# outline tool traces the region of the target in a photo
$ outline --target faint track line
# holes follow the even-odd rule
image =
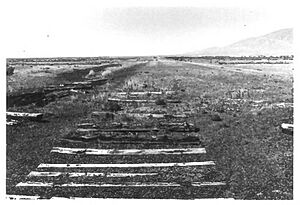
[[[42,172],[32,171],[26,176],[31,177],[56,177],[61,176],[76,177],[80,177],[84,176],[89,177],[99,176],[108,177],[125,177],[144,176],[151,176],[158,175],[158,173],[113,173],[95,172]]]

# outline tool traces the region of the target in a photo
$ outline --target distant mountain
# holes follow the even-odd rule
[[[293,54],[292,50],[293,38],[293,29],[289,28],[280,30],[261,36],[245,39],[224,47],[214,47],[208,48],[200,51],[190,52],[182,55],[195,56],[210,56],[214,55],[225,56],[247,56],[251,55],[252,56],[263,55],[268,56],[289,55]]]

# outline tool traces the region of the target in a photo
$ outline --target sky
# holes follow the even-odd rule
[[[137,3],[127,4],[119,2],[112,4],[104,4],[100,1],[19,1],[11,1],[5,5],[5,12],[3,17],[6,21],[5,30],[5,57],[47,57],[90,56],[104,56],[157,55],[179,54],[203,49],[216,46],[224,46],[245,38],[263,35],[280,29],[293,27],[293,13],[287,4],[249,4],[245,5],[233,4],[171,4],[143,4]]]

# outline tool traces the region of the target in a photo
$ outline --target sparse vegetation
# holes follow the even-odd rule
[[[225,180],[228,186],[222,196],[240,199],[293,199],[293,137],[282,132],[280,127],[281,123],[293,123],[293,108],[286,103],[293,103],[293,75],[287,71],[292,64],[269,65],[259,64],[241,66],[237,72],[235,65],[224,64],[222,69],[218,64],[211,63],[211,67],[190,64],[183,61],[214,61],[211,57],[196,58],[174,57],[169,57],[162,60],[151,61],[147,64],[131,67],[127,70],[117,69],[109,75],[111,79],[106,85],[96,87],[86,93],[72,93],[40,107],[32,104],[8,108],[12,110],[35,111],[46,113],[46,119],[48,123],[35,124],[31,122],[25,123],[18,127],[7,127],[7,192],[12,194],[17,193],[13,186],[19,182],[40,163],[50,160],[48,154],[53,145],[61,144],[60,139],[64,136],[75,135],[76,124],[90,120],[103,126],[113,126],[109,120],[113,119],[117,128],[135,125],[136,127],[143,126],[147,128],[160,125],[155,118],[139,118],[122,115],[115,117],[107,116],[104,120],[90,117],[93,111],[105,112],[140,113],[184,114],[188,116],[187,121],[199,128],[200,132],[192,136],[197,138],[206,149],[211,160],[215,160],[217,165],[215,173],[220,173],[219,179]],[[93,65],[93,67],[111,62],[116,63],[122,63],[122,59],[111,60],[92,58],[70,59],[28,59],[8,60],[13,67],[21,63],[25,65],[44,66],[50,67],[49,71],[54,70],[49,64],[59,65],[62,70],[65,64],[82,66]],[[132,104],[107,102],[107,98],[113,96],[118,92],[143,91],[166,91],[175,90],[174,94],[135,96],[125,95],[130,99],[149,99],[154,100],[152,104]],[[49,84],[55,82],[74,81],[87,75],[90,69],[83,71],[59,75],[50,80],[47,76],[39,77],[39,81]],[[9,83],[15,91],[23,87],[32,87],[28,79],[26,84],[22,82],[22,86]],[[169,99],[182,99],[182,104],[170,103],[165,102]],[[277,57],[271,60],[291,60],[292,57]],[[266,57],[251,57],[246,60],[260,60]],[[178,119],[168,118],[167,122],[178,122]],[[174,134],[173,138],[181,138],[183,134]],[[105,145],[95,142],[93,146],[98,147]],[[232,60],[245,60],[245,58],[238,59],[228,58]],[[101,68],[96,72],[106,72]],[[216,60],[228,60],[220,57]],[[261,69],[261,71],[251,72],[256,69]],[[36,87],[43,85],[36,82]],[[160,138],[166,133],[159,133]]]

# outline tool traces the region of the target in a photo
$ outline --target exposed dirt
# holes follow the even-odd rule
[[[276,106],[276,103],[286,103],[293,102],[293,77],[291,73],[283,78],[279,73],[274,75],[263,72],[250,72],[242,67],[239,72],[234,71],[235,68],[225,69],[212,64],[208,67],[182,62],[160,59],[122,69],[113,74],[108,85],[96,87],[86,94],[73,94],[57,100],[42,107],[31,105],[24,106],[13,109],[25,111],[38,111],[46,114],[47,123],[26,122],[18,126],[7,127],[7,194],[37,194],[43,192],[45,196],[53,194],[60,196],[68,196],[76,194],[88,197],[121,197],[125,194],[130,198],[134,197],[145,198],[182,198],[186,199],[206,197],[232,197],[238,199],[293,199],[293,136],[283,133],[280,128],[281,123],[293,123],[293,107]],[[101,148],[111,148],[112,144],[102,142],[98,140],[91,142],[75,142],[61,141],[62,138],[74,132],[77,128],[76,124],[84,122],[93,122],[105,125],[102,121],[95,119],[91,116],[92,111],[99,111],[104,109],[103,104],[109,97],[113,97],[119,90],[126,91],[142,91],[175,90],[174,96],[161,96],[162,99],[174,98],[181,99],[182,104],[135,104],[119,103],[123,112],[140,112],[142,107],[146,113],[155,111],[176,114],[188,114],[186,121],[201,129],[195,134],[202,146],[206,147],[208,159],[217,161],[215,170],[210,170],[206,177],[225,181],[228,185],[220,189],[194,189],[187,185],[184,189],[156,188],[142,189],[103,189],[100,192],[98,188],[78,189],[45,188],[39,189],[15,188],[16,184],[25,180],[27,174],[34,169],[41,163],[59,162],[65,163],[71,160],[77,163],[86,163],[87,159],[74,156],[65,159],[60,156],[49,154],[53,146]],[[126,117],[121,117],[119,121],[131,124],[154,125],[156,120],[152,119],[143,119],[139,120]],[[159,148],[162,144],[132,144],[113,144],[114,148]],[[184,179],[188,182],[191,178],[190,174],[197,174],[197,169],[185,173],[178,167],[178,181],[184,183]],[[131,157],[116,157],[112,163],[131,162]],[[138,160],[150,162],[158,159],[150,157]],[[186,160],[198,160],[198,156],[192,156]],[[97,158],[103,164],[107,158]],[[160,176],[167,180],[173,175]],[[179,145],[183,147],[191,147],[200,145]],[[259,69],[264,69],[263,65],[254,65]],[[174,147],[174,144],[165,144],[165,147]],[[184,159],[174,157],[174,161],[179,161]],[[145,98],[159,99],[152,95]],[[74,73],[69,75],[75,76],[72,80],[78,79]],[[145,99],[143,95],[134,99]],[[170,118],[167,122],[178,122]]]

